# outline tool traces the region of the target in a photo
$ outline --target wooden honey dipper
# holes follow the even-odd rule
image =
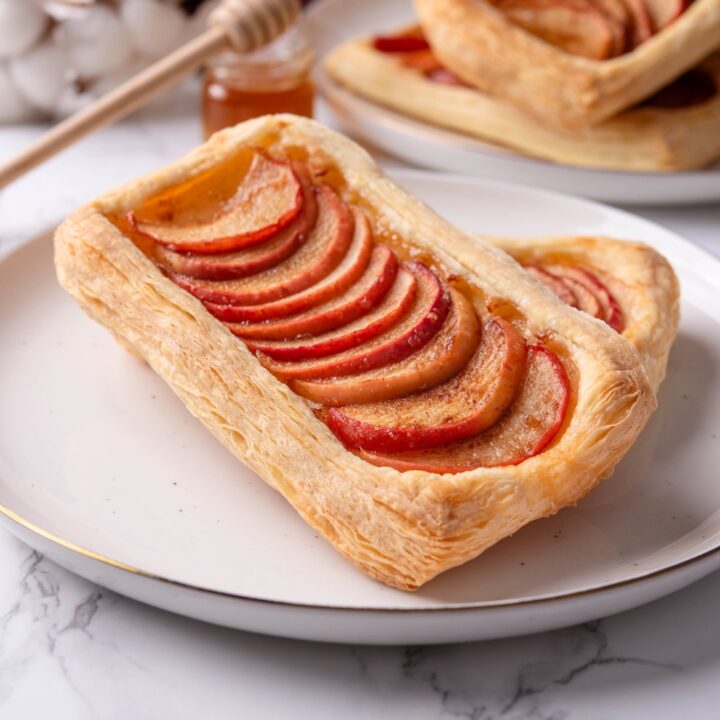
[[[268,44],[290,27],[300,14],[299,0],[223,0],[209,17],[209,27],[203,34],[157,62],[71,117],[55,126],[13,159],[0,167],[0,188],[6,186],[35,167],[91,132],[116,121],[136,110],[187,75],[216,53],[229,49],[242,53],[250,52]]]

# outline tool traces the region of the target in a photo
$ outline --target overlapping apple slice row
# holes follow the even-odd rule
[[[419,28],[412,28],[410,30],[392,35],[376,36],[373,40],[373,47],[380,52],[396,56],[401,62],[405,66],[416,70],[432,81],[444,84],[459,86],[465,86],[464,82],[456,75],[444,67],[435,54]]]
[[[602,320],[619,333],[625,330],[625,320],[619,304],[606,285],[600,280],[598,276],[586,268],[574,265],[555,263],[536,265],[526,265],[525,269],[567,304]]]
[[[132,219],[135,230],[156,241],[154,257],[172,280],[205,303],[207,309],[250,347],[263,365],[300,395],[319,404],[316,411],[345,445],[375,463],[402,468],[431,468],[439,472],[456,472],[470,466],[517,463],[541,451],[560,429],[568,402],[569,382],[559,358],[546,348],[529,342],[511,322],[489,314],[480,318],[469,298],[421,261],[402,262],[392,248],[374,241],[367,214],[343,202],[328,185],[314,185],[303,166],[286,164],[257,155],[236,194],[216,215],[197,223],[184,211],[184,223]],[[274,212],[255,207],[259,196]]]

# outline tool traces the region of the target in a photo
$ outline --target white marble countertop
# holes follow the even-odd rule
[[[380,717],[563,720],[567,718],[594,720],[674,720],[681,715],[696,720],[718,718],[720,702],[720,627],[715,608],[720,595],[720,574],[714,575],[679,593],[628,613],[570,629],[503,641],[428,648],[376,648],[322,645],[264,637],[212,627],[146,607],[88,583],[48,561],[6,533],[0,531],[0,718],[23,720],[52,716],[54,720],[202,718],[376,718]],[[0,194],[0,254],[54,225],[70,210],[109,185],[117,184],[181,155],[200,140],[197,121],[186,96],[160,117],[142,116],[90,138]],[[666,225],[720,256],[720,206],[634,210]],[[41,132],[37,128],[0,128],[0,162]]]

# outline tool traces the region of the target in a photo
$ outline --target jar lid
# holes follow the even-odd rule
[[[253,52],[242,54],[232,51],[222,52],[210,59],[209,65],[216,79],[229,81],[234,84],[244,84],[279,81],[304,75],[311,69],[314,59],[314,54],[302,26],[302,21],[299,21],[270,44]]]

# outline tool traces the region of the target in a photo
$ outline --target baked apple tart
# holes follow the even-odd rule
[[[591,308],[567,255],[543,260],[543,269],[572,290],[562,299],[498,247],[460,232],[386,178],[366,153],[347,139],[307,119],[271,115],[222,131],[178,163],[105,195],[70,216],[55,233],[58,279],[89,315],[109,328],[171,386],[188,408],[229,450],[287,498],[301,516],[362,571],[392,586],[413,590],[444,570],[467,561],[527,523],[576,502],[610,472],[638,436],[655,405],[654,386],[634,345],[622,335],[632,324],[635,310],[610,283],[588,291],[602,306],[602,320],[569,306]],[[590,266],[581,271],[598,280],[604,271]],[[670,307],[677,288],[667,279]],[[512,249],[526,262],[522,246]]]
[[[325,59],[325,69],[333,80],[354,93],[386,107],[426,122],[451,129],[543,159],[564,164],[608,169],[657,172],[700,168],[720,157],[720,53],[711,56],[642,102],[598,124],[569,130],[550,127],[509,103],[468,84],[441,62],[435,49],[431,48],[419,26],[390,35],[354,40],[337,47]]]
[[[720,48],[720,0],[520,0],[414,0],[420,22],[441,63],[467,83],[518,108],[547,125],[563,129],[574,129],[600,123],[646,99]]]

